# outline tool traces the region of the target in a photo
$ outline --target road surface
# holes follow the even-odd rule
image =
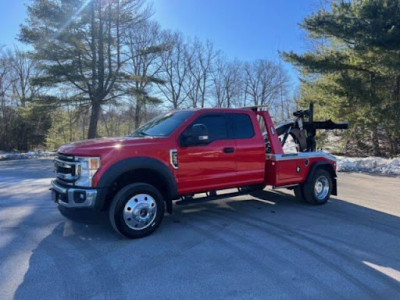
[[[153,235],[139,240],[127,240],[115,235],[105,220],[89,225],[75,223],[63,218],[50,200],[49,183],[52,176],[52,163],[49,159],[0,162],[0,299],[244,299],[276,298],[283,299],[336,299],[393,299],[400,296],[400,178],[339,173],[339,195],[323,206],[316,207],[297,202],[289,190],[266,190],[253,195],[184,206],[176,206],[173,216],[166,215],[163,224]]]

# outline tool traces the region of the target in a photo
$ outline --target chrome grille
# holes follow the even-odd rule
[[[75,161],[75,157],[71,155],[67,155],[59,153],[57,153],[57,158],[63,161],[68,161],[73,162]]]
[[[76,171],[77,169],[78,162],[74,162],[75,158],[74,156],[57,153],[57,155],[54,161],[55,169],[56,176],[58,181],[63,184],[72,185],[73,185],[75,181],[80,177],[78,176]]]

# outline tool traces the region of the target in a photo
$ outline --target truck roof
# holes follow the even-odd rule
[[[198,112],[202,111],[209,112],[219,112],[223,113],[232,112],[244,112],[249,113],[247,112],[252,111],[252,108],[248,107],[248,108],[246,107],[242,108],[202,108],[184,109],[178,111],[194,111]]]

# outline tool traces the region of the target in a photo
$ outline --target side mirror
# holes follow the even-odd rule
[[[192,127],[192,136],[200,143],[207,143],[209,139],[208,135],[208,131],[207,127],[203,124],[194,124]]]
[[[190,127],[187,131],[184,132],[181,139],[181,145],[184,146],[193,146],[197,145],[206,144],[209,142],[208,131],[207,127],[203,124],[194,124],[194,125]]]

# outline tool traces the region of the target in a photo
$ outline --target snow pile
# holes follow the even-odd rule
[[[339,172],[363,172],[379,174],[394,175],[400,175],[400,158],[388,159],[378,157],[356,158],[344,157],[340,156],[336,156],[338,160],[338,166],[337,168]]]
[[[288,137],[283,147],[283,152],[287,154],[298,153],[297,146],[297,145],[294,141],[292,137],[293,136],[288,136]]]
[[[0,161],[3,160],[8,160],[27,159],[40,158],[47,157],[51,157],[56,155],[56,152],[44,151],[36,151],[34,152],[29,152],[25,153],[13,152],[9,153],[5,152],[0,152]]]

